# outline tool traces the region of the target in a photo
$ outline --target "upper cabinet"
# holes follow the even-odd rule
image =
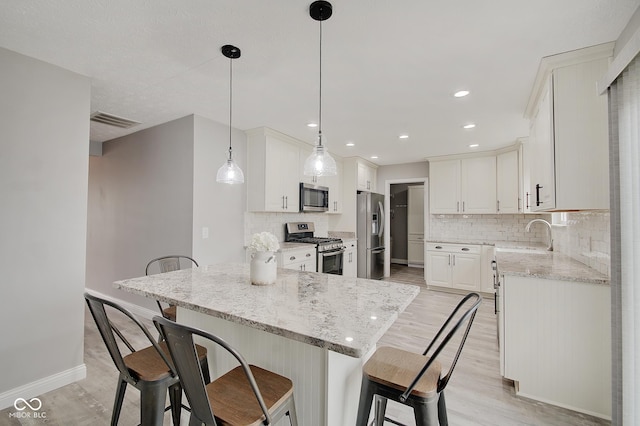
[[[357,165],[357,190],[363,191],[376,192],[377,168],[363,161],[358,160]]]
[[[447,214],[454,213],[479,214],[496,213],[496,155],[491,155],[449,160],[430,160],[429,165],[430,197],[430,213],[435,214]]]
[[[342,195],[343,166],[341,158],[335,156],[338,172],[336,176],[325,177],[305,176],[303,172],[305,159],[312,153],[312,147],[306,143],[269,128],[263,127],[246,131],[247,139],[247,172],[248,210],[254,212],[299,212],[299,204],[300,182],[329,187],[329,213],[341,213],[343,208]]]
[[[530,171],[528,192],[531,211],[550,211],[609,209],[608,150],[608,130],[607,97],[598,93],[597,84],[606,72],[613,50],[613,42],[588,48],[543,58],[533,91],[525,114],[530,120],[530,132],[527,150]]]
[[[498,213],[518,213],[522,212],[520,185],[520,167],[519,150],[513,149],[509,151],[500,153],[496,157],[496,191],[497,197],[496,208]]]
[[[300,180],[298,169],[300,150],[298,145],[288,136],[267,128],[260,128],[247,131],[247,160],[248,170],[247,177],[248,207],[249,211],[290,212],[299,212],[299,184]]]

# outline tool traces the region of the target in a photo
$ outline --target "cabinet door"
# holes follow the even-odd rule
[[[307,158],[311,155],[312,151],[312,147],[306,148],[300,148],[299,153],[299,172],[298,170],[299,178],[299,182],[311,184],[316,184],[319,178],[316,176],[308,176],[304,174],[304,165]]]
[[[408,246],[408,253],[407,257],[409,266],[420,266],[424,264],[424,243],[422,234],[413,234],[409,235]]]
[[[343,171],[343,165],[342,161],[336,160],[337,172],[337,176],[325,176],[317,178],[318,184],[329,188],[329,208],[328,213],[332,213],[337,214],[342,213],[343,209],[342,193]]]
[[[462,203],[461,212],[472,214],[489,214],[496,213],[496,156],[486,156],[484,157],[471,158],[461,160],[461,199]]]
[[[365,164],[358,162],[357,167],[357,189],[364,191],[373,191],[372,186],[372,179],[371,174],[372,176],[371,168]]]
[[[427,263],[426,280],[428,285],[444,287],[451,287],[451,259],[452,255],[448,253],[427,251]]]
[[[555,179],[553,123],[553,84],[550,78],[541,97],[537,111],[532,121],[530,137],[529,141],[531,149],[530,178],[530,203],[532,211],[542,211],[555,208]]]
[[[430,189],[429,193],[430,199],[430,213],[435,214],[460,213],[460,201],[459,197],[460,191],[460,160],[450,160],[448,161],[434,161],[429,163],[429,171]]]
[[[518,151],[514,151],[504,153],[497,155],[496,162],[496,166],[497,178],[496,182],[497,198],[497,213],[520,213],[520,189],[519,158]]]
[[[356,248],[350,248],[345,250],[344,254],[343,263],[343,276],[348,277],[353,277],[353,278],[357,277],[357,257]]]
[[[286,211],[295,212],[299,211],[299,181],[298,168],[290,165],[298,165],[299,159],[299,148],[293,145],[275,138],[268,135],[266,139],[265,172],[265,211]]]
[[[422,185],[408,186],[408,205],[407,224],[408,234],[424,234],[424,186]]]
[[[480,290],[481,284],[481,273],[480,256],[472,254],[463,254],[457,253],[452,255],[452,286],[455,288],[475,291]]]

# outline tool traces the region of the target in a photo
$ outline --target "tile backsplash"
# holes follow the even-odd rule
[[[250,240],[251,236],[255,233],[268,231],[274,234],[279,241],[284,241],[284,224],[290,222],[313,222],[315,226],[315,236],[322,237],[328,236],[329,229],[329,215],[322,213],[317,214],[313,213],[269,213],[247,212],[245,215],[245,225],[244,238],[246,246]]]
[[[551,221],[551,214],[525,214],[446,215],[431,215],[430,226],[430,237],[435,240],[445,240],[449,239],[488,242],[519,242],[525,245],[542,245],[547,244],[547,228],[542,225],[532,226],[529,233],[525,231],[527,223],[535,218],[539,218]]]
[[[430,238],[436,240],[462,240],[472,242],[499,242],[520,243],[524,246],[531,245],[548,245],[547,227],[540,224],[534,224],[530,229],[531,233],[525,231],[526,226],[532,219],[539,218],[552,222],[552,214],[506,214],[502,215],[431,215],[430,224]],[[598,211],[596,212],[566,212],[566,221],[561,225],[552,225],[552,237],[554,241],[554,250],[567,255],[599,272],[610,276],[610,254],[609,211]]]

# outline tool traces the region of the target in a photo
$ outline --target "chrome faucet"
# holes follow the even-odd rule
[[[527,224],[525,228],[526,232],[530,232],[531,225],[534,223],[538,222],[543,223],[547,226],[549,238],[549,244],[547,248],[548,251],[553,251],[553,246],[552,231],[551,224],[547,221],[543,219],[533,219]]]

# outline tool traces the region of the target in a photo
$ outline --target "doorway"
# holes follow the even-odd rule
[[[387,180],[385,194],[385,209],[388,213],[385,219],[385,227],[390,231],[385,234],[385,245],[388,249],[385,254],[385,277],[389,277],[392,271],[392,263],[394,272],[399,268],[403,269],[408,267],[421,274],[424,267],[424,242],[428,235],[428,191],[427,178],[417,178],[415,179],[407,179]]]

